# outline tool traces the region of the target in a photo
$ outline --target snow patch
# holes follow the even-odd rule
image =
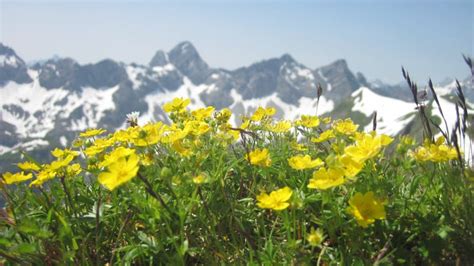
[[[0,155],[10,152],[16,153],[19,150],[31,151],[43,146],[44,147],[49,145],[49,142],[43,139],[34,139],[26,142],[20,143],[12,147],[8,147],[0,145]]]
[[[16,57],[11,55],[7,56],[3,55],[0,55],[0,66],[4,66],[6,65],[16,67],[18,66],[18,62]]]
[[[66,137],[65,136],[61,136],[59,140],[61,145],[64,147],[66,147],[68,142]]]
[[[171,64],[167,64],[163,66],[156,66],[151,69],[159,76],[164,76],[170,72],[175,70],[176,68]]]
[[[321,70],[322,69],[318,69],[318,74],[323,80],[327,84],[327,88],[326,89],[328,92],[332,90],[332,86],[328,81],[328,80],[323,74]]]
[[[454,127],[457,119],[456,110],[455,104],[442,97],[438,97],[448,128],[449,135]],[[460,145],[465,154],[465,158],[470,159],[471,166],[474,162],[474,147],[472,146],[471,139],[466,135],[466,139],[459,140]],[[432,113],[440,118],[442,117],[439,111],[438,107],[434,101],[433,106]],[[474,110],[468,107],[468,113],[471,118],[474,114]],[[443,121],[440,126],[442,130],[446,130],[446,127]],[[437,137],[441,135],[440,132]]]
[[[32,76],[35,77],[34,82],[27,84],[18,84],[14,82],[8,82],[0,91],[0,105],[2,108],[2,120],[16,126],[19,137],[25,137],[42,138],[51,130],[53,129],[58,118],[62,118],[67,119],[73,111],[79,108],[83,109],[85,116],[80,124],[76,124],[77,127],[73,126],[72,130],[83,130],[87,127],[96,127],[98,123],[103,116],[105,111],[115,109],[112,96],[118,88],[118,86],[103,90],[97,90],[89,87],[83,88],[82,92],[73,92],[60,88],[48,90],[40,86],[37,77],[37,73],[31,71]],[[25,113],[10,112],[4,108],[11,105]]]
[[[304,68],[299,67],[295,67],[295,69],[298,75],[310,80],[314,80],[314,76],[311,70]]]
[[[371,117],[376,110],[377,112],[377,130],[378,132],[394,136],[401,131],[411,120],[414,116],[414,104],[383,96],[375,93],[366,87],[362,87],[352,93],[352,97],[354,97],[354,105],[351,111],[358,111],[364,113],[367,117]],[[372,130],[372,123],[366,126],[365,130],[368,131]],[[413,115],[409,115],[413,113]]]
[[[289,104],[281,100],[276,93],[270,95],[262,98],[243,100],[242,96],[233,88],[231,91],[231,96],[235,102],[229,107],[232,110],[243,107],[243,113],[238,113],[235,115],[251,115],[254,110],[261,106],[264,107],[274,107],[282,111],[277,113],[278,116],[283,119],[295,119],[302,115],[312,114],[315,115],[316,113],[317,99],[315,98],[302,97],[299,101],[298,106]],[[332,111],[334,108],[334,103],[321,96],[317,114],[320,115]]]
[[[157,119],[164,120],[164,117],[155,117],[155,114],[163,112],[161,108],[165,103],[170,101],[177,97],[184,98],[190,98],[192,103],[187,107],[193,109],[207,106],[200,100],[199,94],[205,91],[208,92],[210,88],[209,86],[204,84],[197,86],[195,86],[187,77],[183,77],[183,84],[175,91],[159,92],[152,94],[150,94],[145,97],[145,101],[148,105],[148,112],[143,114],[140,118],[140,121],[145,124],[149,122],[155,121]]]
[[[132,81],[134,91],[140,88],[142,84],[142,80],[139,79],[139,78],[144,76],[146,71],[146,69],[142,67],[129,65],[126,67],[126,71],[130,81]]]

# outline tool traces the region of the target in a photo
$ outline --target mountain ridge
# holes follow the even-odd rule
[[[111,130],[123,127],[126,114],[139,110],[141,122],[160,120],[167,121],[166,116],[160,106],[175,97],[188,97],[192,99],[192,107],[214,106],[218,109],[228,107],[235,113],[233,123],[238,123],[239,115],[248,114],[260,105],[276,107],[279,118],[292,118],[306,113],[331,114],[339,117],[352,116],[366,127],[373,111],[384,112],[367,107],[364,96],[374,101],[384,102],[388,105],[396,100],[411,102],[410,89],[399,86],[368,82],[361,72],[353,73],[345,59],[339,59],[329,64],[312,69],[298,62],[289,54],[263,60],[232,70],[211,67],[203,59],[191,42],[180,43],[168,52],[157,50],[148,65],[128,64],[109,59],[82,65],[73,59],[66,57],[47,60],[28,67],[14,50],[0,43],[0,67],[9,70],[0,75],[0,154],[13,153],[17,150],[42,146],[64,146],[70,144],[78,132],[89,127],[101,127]],[[401,116],[386,115],[398,119],[404,115],[413,120],[413,109],[403,111]],[[454,88],[452,83],[443,88],[443,95],[452,95]],[[323,89],[323,96],[317,101],[317,87],[319,83]],[[403,129],[386,128],[387,132],[395,134]],[[471,86],[465,95],[473,95],[472,83],[465,82]],[[391,124],[379,118],[381,124],[388,128]]]

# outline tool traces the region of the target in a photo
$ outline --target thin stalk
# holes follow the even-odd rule
[[[51,208],[51,202],[48,196],[42,188],[41,186],[38,186],[38,189],[42,194],[45,198],[46,200],[47,205],[48,203],[48,209]]]
[[[210,219],[214,220],[214,218],[215,217],[211,216],[211,213],[206,201],[205,200],[202,194],[201,187],[198,187],[197,191],[198,193],[198,195],[200,199],[203,203],[205,209]]]
[[[109,265],[113,265],[114,256],[116,247],[124,228],[125,228],[126,225],[131,218],[133,214],[132,212],[128,212],[128,213],[124,221],[121,226],[117,235],[117,237],[114,243],[113,242],[113,247],[111,252],[111,256],[110,260]]]
[[[99,186],[98,194],[98,198],[96,208],[96,219],[95,238],[95,253],[96,263],[97,265],[99,261],[97,253],[98,253],[99,246],[99,242],[100,224],[100,215],[101,199],[102,201],[101,194],[101,187]]]
[[[138,176],[140,180],[142,180],[145,185],[145,188],[148,193],[154,198],[159,201],[162,206],[172,215],[174,216],[176,215],[169,207],[164,201],[161,196],[154,191],[152,186],[147,179],[142,176],[140,172],[136,175]]]
[[[63,175],[60,179],[63,189],[66,195],[66,197],[69,207],[69,211],[73,213],[76,219],[78,219],[78,216],[74,207],[73,208],[72,199],[69,190],[68,190],[64,180],[65,179]]]
[[[323,255],[326,250],[327,246],[324,246],[321,251],[318,257],[317,264],[317,266],[321,265],[321,260]]]

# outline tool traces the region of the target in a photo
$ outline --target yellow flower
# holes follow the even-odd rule
[[[51,168],[51,165],[43,165],[43,169],[37,174],[37,178],[29,184],[31,185],[29,186],[40,186],[45,182],[49,180],[54,178],[57,174],[57,172],[56,170]]]
[[[192,115],[194,116],[196,120],[201,121],[205,119],[210,117],[214,111],[216,109],[212,106],[207,106],[209,107],[202,108],[192,111]]]
[[[202,135],[206,133],[211,129],[209,125],[207,123],[198,121],[189,121],[188,123],[187,121],[185,128],[189,128],[189,132],[194,135],[197,136]]]
[[[318,158],[314,160],[313,161],[309,155],[297,155],[288,159],[289,166],[296,170],[301,170],[313,168],[317,167],[323,164],[322,160]]]
[[[229,130],[225,131],[226,134],[231,137],[233,141],[235,141],[239,140],[240,136],[240,132],[237,130]]]
[[[98,165],[101,167],[106,167],[115,162],[125,157],[135,154],[135,150],[133,149],[122,147],[118,147],[118,148],[114,150],[108,154],[105,155],[103,161]]]
[[[215,115],[216,120],[220,123],[227,123],[231,117],[232,116],[232,112],[227,108],[225,108],[223,109]]]
[[[272,107],[268,107],[266,108],[265,109],[265,115],[267,116],[271,116],[275,115],[276,111],[276,109]]]
[[[445,144],[443,144],[438,146],[436,145],[432,145],[430,146],[431,150],[431,160],[435,162],[440,162],[452,160],[457,158],[458,155],[456,149]]]
[[[84,153],[89,157],[91,157],[97,154],[102,152],[106,149],[114,144],[114,140],[112,139],[96,139],[92,146],[88,147],[84,150]]]
[[[324,117],[323,119],[322,117],[322,122],[326,124],[327,124],[331,123],[331,119],[332,121],[331,117]]]
[[[191,149],[187,147],[184,146],[181,140],[176,140],[178,141],[174,141],[171,146],[172,149],[182,156],[187,157],[192,155],[193,154]]]
[[[319,118],[316,116],[302,115],[300,119],[296,121],[296,124],[299,125],[309,128],[313,128],[319,126],[320,122]]]
[[[215,135],[214,137],[218,140],[219,140],[222,145],[227,145],[232,143],[236,141],[240,138],[240,132],[237,130],[230,129],[232,125],[226,124],[222,124],[219,128],[220,132]]]
[[[258,149],[258,148],[251,152],[250,152],[246,158],[252,165],[255,165],[265,167],[269,167],[271,164],[271,158],[270,158],[268,149]]]
[[[375,198],[373,192],[368,192],[363,195],[358,192],[349,200],[349,205],[350,205],[347,209],[348,212],[354,216],[359,225],[365,228],[369,225],[375,222],[375,219],[385,219],[386,217],[385,209],[384,207],[385,201]]]
[[[207,178],[203,175],[205,174],[200,174],[194,177],[193,178],[193,183],[197,184],[201,184],[205,182]]]
[[[137,146],[142,146],[140,147],[147,146],[156,144],[160,141],[163,130],[162,131],[163,123],[161,122],[157,122],[159,123],[149,124],[146,125],[142,128],[138,128],[138,132],[137,136],[133,139],[133,143]]]
[[[295,142],[291,142],[291,148],[298,151],[304,151],[308,150],[307,146],[306,146],[302,144],[297,143],[299,142],[293,141]]]
[[[104,133],[107,130],[102,129],[98,128],[100,129],[89,129],[84,132],[80,133],[80,137],[86,138],[96,136]]]
[[[431,155],[428,150],[424,147],[419,147],[413,152],[414,151],[409,151],[409,156],[413,157],[416,161],[427,161],[431,159]]]
[[[310,188],[324,190],[337,186],[338,186],[345,183],[344,174],[340,169],[335,169],[331,168],[327,169],[325,168],[321,168],[319,169],[313,173],[313,175],[312,180],[311,178],[307,187]]]
[[[57,171],[69,165],[70,162],[73,161],[74,157],[75,156],[70,154],[65,157],[59,158],[56,160],[50,163],[49,168],[53,171]]]
[[[292,192],[292,191],[289,187],[285,187],[274,191],[272,191],[269,196],[267,193],[263,192],[259,195],[257,197],[257,202],[258,200],[257,206],[261,208],[268,209],[272,209],[278,211],[283,210],[289,207],[290,204],[287,201],[291,198]]]
[[[2,176],[5,181],[6,184],[12,184],[22,182],[28,180],[32,178],[32,174],[30,173],[26,174],[23,172],[13,174],[9,172],[7,172],[2,175]]]
[[[349,155],[355,160],[363,162],[368,159],[375,157],[379,153],[383,146],[387,145],[394,140],[386,135],[375,135],[375,133],[371,134],[361,133],[356,135],[356,144],[349,146],[345,148],[345,154]]]
[[[251,118],[251,120],[257,122],[269,117],[273,116],[276,112],[276,109],[272,107],[265,108],[259,107],[258,107],[256,111],[254,113]]]
[[[321,244],[325,237],[322,230],[318,228],[316,231],[314,228],[311,228],[311,230],[309,234],[307,235],[307,239],[308,243],[312,246],[318,246]]]
[[[354,124],[352,120],[348,118],[344,120],[338,120],[334,121],[333,126],[334,130],[339,133],[347,135],[351,135],[355,133],[357,131],[358,125]]]
[[[80,165],[76,163],[69,166],[67,166],[66,171],[67,176],[68,176],[72,177],[77,175],[81,173],[82,170]]]
[[[71,149],[66,149],[62,150],[58,148],[55,148],[51,153],[54,157],[59,158],[63,157],[61,158],[67,157],[71,155],[74,157],[78,156],[79,154],[79,152],[70,150]]]
[[[171,126],[166,127],[165,132],[167,133],[162,138],[161,142],[164,143],[172,143],[182,139],[186,138],[192,129],[192,125],[188,123],[187,123],[184,129],[179,128],[174,124]]]
[[[291,126],[291,122],[287,121],[281,121],[275,124],[276,125],[271,125],[267,126],[268,130],[275,133],[284,133],[290,130]]]
[[[148,166],[152,164],[153,162],[153,153],[148,153],[144,154],[139,154],[139,157],[141,165]]]
[[[138,166],[139,158],[134,152],[127,157],[122,157],[108,166],[107,172],[103,172],[98,175],[98,181],[108,189],[113,191],[117,187],[129,181],[134,177],[135,177],[139,169],[139,164]]]
[[[456,149],[445,144],[444,145],[445,140],[442,136],[437,139],[435,143],[426,142],[422,147],[418,147],[414,152],[410,151],[409,155],[414,158],[418,161],[424,161],[443,162],[455,159],[457,159],[458,155]]]
[[[138,137],[138,131],[136,131],[140,128],[138,126],[134,127],[128,127],[127,129],[123,130],[118,130],[114,132],[112,137],[109,139],[102,139],[100,140],[104,142],[102,143],[110,142],[112,145],[114,141],[123,142],[127,142],[134,138]],[[96,141],[100,141],[96,139],[95,144],[98,145]]]
[[[342,155],[337,158],[338,160],[338,165],[343,172],[345,177],[350,179],[355,177],[362,169],[364,166],[364,162],[362,162],[358,160],[356,160],[350,156],[346,155]]]
[[[163,110],[168,113],[173,112],[179,112],[183,110],[188,106],[191,101],[190,99],[178,98],[174,98],[172,101],[165,104],[164,103]]]
[[[407,146],[411,146],[415,144],[415,140],[410,136],[409,135],[405,135],[400,138],[401,145],[402,144]]]
[[[326,141],[335,137],[334,131],[331,129],[330,129],[323,132],[316,138],[312,138],[311,141],[316,143],[320,143]]]
[[[19,163],[17,165],[21,170],[28,171],[30,170],[35,171],[39,171],[40,169],[40,167],[35,163],[29,161],[25,161],[27,162]]]

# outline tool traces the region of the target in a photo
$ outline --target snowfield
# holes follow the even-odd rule
[[[354,106],[351,111],[360,111],[368,117],[371,117],[376,110],[377,113],[377,130],[382,133],[390,135],[395,135],[408,125],[408,124],[415,116],[414,104],[399,100],[379,95],[365,87],[362,87],[352,93],[352,97],[354,97]],[[364,130],[369,131],[372,129],[372,124],[368,124]]]

